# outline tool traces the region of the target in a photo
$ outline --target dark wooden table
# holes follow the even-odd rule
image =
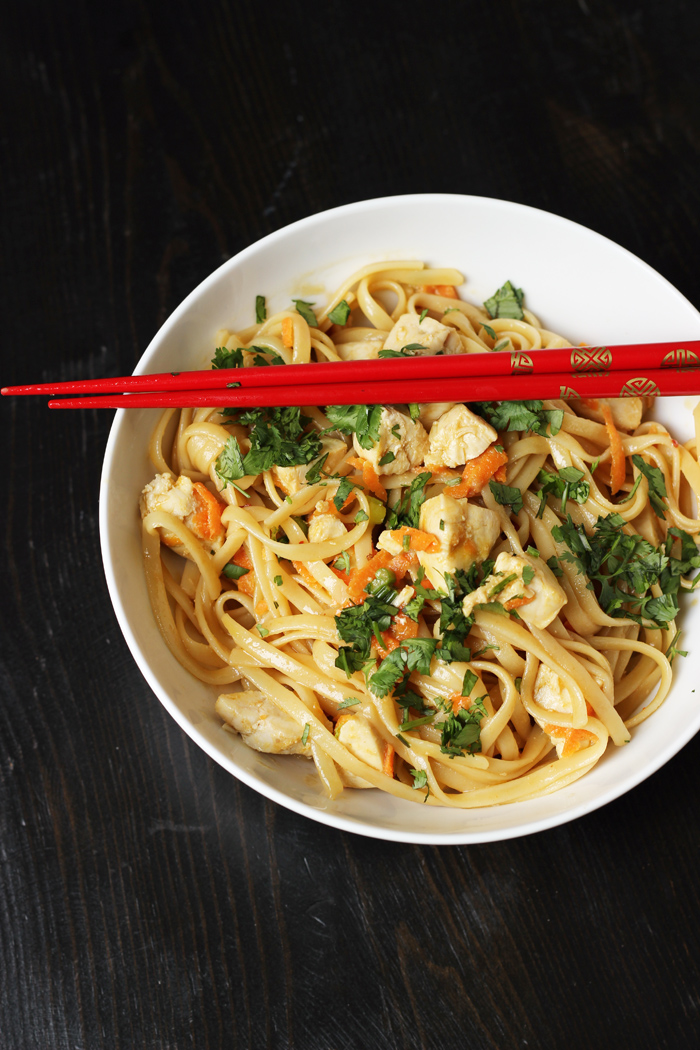
[[[0,1047],[4,1050],[260,1047],[329,1050],[441,1048],[696,1047],[700,1005],[698,891],[700,739],[632,793],[582,820],[533,837],[468,848],[424,848],[387,844],[325,828],[265,801],[213,764],[170,720],[141,677],[117,628],[102,573],[97,524],[99,471],[112,413],[49,414],[41,403],[1,403],[5,552],[2,576],[0,747]],[[524,202],[567,216],[611,237],[649,262],[700,307],[700,89],[697,74],[700,7],[689,0],[507,0],[359,5],[137,0],[107,4],[26,0],[5,13],[2,33],[2,382],[126,374],[169,312],[216,266],[262,235],[315,211],[362,198],[417,191],[473,193]]]

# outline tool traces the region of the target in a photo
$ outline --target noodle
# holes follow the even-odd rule
[[[156,621],[171,652],[194,677],[222,689],[215,707],[224,724],[254,749],[310,759],[329,798],[348,788],[377,788],[406,800],[465,809],[531,799],[572,783],[593,767],[609,747],[626,745],[635,726],[659,709],[671,687],[679,636],[675,622],[680,591],[692,589],[697,567],[700,412],[695,413],[696,439],[681,447],[662,425],[643,419],[648,403],[635,398],[574,401],[462,403],[239,410],[185,409],[163,413],[148,450],[157,475],[141,496],[145,574]],[[572,344],[542,327],[509,282],[483,307],[459,299],[460,273],[401,261],[371,264],[351,276],[316,314],[307,302],[267,317],[261,296],[256,304],[257,323],[241,332],[218,331],[213,366],[228,368],[419,354],[491,352],[523,353]]]

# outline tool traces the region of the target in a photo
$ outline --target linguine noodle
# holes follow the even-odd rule
[[[158,475],[141,498],[143,549],[150,600],[165,642],[187,672],[220,690],[216,708],[224,724],[255,748],[311,760],[330,798],[347,788],[373,787],[413,801],[467,809],[529,799],[571,784],[595,765],[609,746],[626,745],[635,726],[654,713],[668,695],[679,642],[675,619],[680,592],[693,586],[700,487],[697,441],[681,446],[661,424],[646,420],[648,399],[470,404],[325,407],[300,410],[166,410],[154,432],[148,453]],[[240,332],[218,331],[214,367],[359,359],[383,354],[509,352],[517,362],[539,349],[572,345],[543,327],[509,284],[482,308],[457,297],[462,274],[409,261],[372,264],[352,275],[317,314],[306,302],[268,317],[260,299],[256,324]]]

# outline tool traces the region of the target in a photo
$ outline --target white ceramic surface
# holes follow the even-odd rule
[[[460,295],[479,304],[507,279],[526,291],[526,303],[548,327],[577,342],[610,343],[700,338],[700,313],[661,276],[629,252],[586,228],[543,211],[494,199],[452,195],[412,195],[361,202],[309,217],[258,241],[219,268],[188,296],[156,335],[138,364],[137,373],[208,367],[218,327],[241,328],[253,323],[255,295],[266,294],[269,311],[287,307],[292,296],[324,302],[324,289],[329,292],[357,267],[374,260],[413,258],[461,270],[467,278]],[[700,625],[697,597],[685,602],[683,645],[691,654],[677,663],[673,691],[659,713],[635,730],[630,745],[610,750],[594,770],[572,786],[539,800],[474,811],[452,811],[408,803],[376,791],[347,791],[334,803],[324,798],[309,763],[301,758],[264,756],[247,748],[239,738],[224,731],[214,713],[215,690],[190,677],[170,655],[153,621],[142,570],[137,503],[141,488],[154,474],[146,455],[147,442],[158,412],[121,410],[116,414],[105,456],[100,495],[100,525],[105,573],[118,621],[132,653],[151,688],[185,732],[224,768],[269,798],[324,824],[383,839],[418,843],[453,844],[493,841],[544,830],[588,813],[634,787],[670,759],[700,727]],[[656,415],[685,441],[691,434],[691,411],[696,399],[671,398],[660,401]],[[142,705],[154,702],[144,688]]]

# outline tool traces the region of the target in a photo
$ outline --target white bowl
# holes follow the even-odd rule
[[[271,309],[285,308],[293,295],[323,302],[322,288],[329,292],[359,266],[374,260],[412,258],[459,269],[467,279],[461,295],[480,304],[508,279],[525,290],[527,304],[547,327],[576,342],[616,343],[700,338],[700,313],[665,279],[626,250],[586,228],[543,211],[493,199],[453,195],[410,195],[361,202],[314,215],[269,235],[217,269],[188,296],[157,333],[138,364],[137,373],[208,367],[217,328],[242,328],[253,322],[255,295],[264,294]],[[100,497],[100,526],[105,573],[118,621],[132,653],[148,683],[178,724],[213,760],[266,797],[324,824],[386,840],[438,844],[459,844],[501,840],[549,828],[586,814],[628,791],[666,763],[700,728],[700,704],[693,691],[700,677],[700,611],[695,598],[686,599],[682,622],[687,659],[677,661],[675,685],[661,710],[635,730],[630,745],[610,749],[594,770],[573,785],[541,799],[479,810],[445,810],[408,803],[377,791],[347,791],[332,803],[322,793],[308,762],[299,758],[266,756],[249,749],[238,737],[224,731],[213,709],[217,690],[194,679],[172,658],[154,622],[142,570],[137,504],[140,491],[153,474],[145,451],[158,411],[121,410],[116,413],[105,454]],[[695,398],[667,398],[658,403],[657,416],[685,441],[690,437]],[[144,690],[143,705],[153,702]]]

